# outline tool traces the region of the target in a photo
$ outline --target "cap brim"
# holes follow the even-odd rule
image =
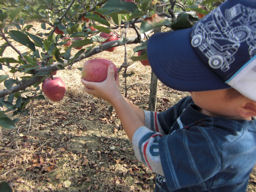
[[[158,33],[154,35],[148,40],[147,51],[149,62],[151,66],[153,71],[160,80],[161,81],[168,86],[174,89],[182,91],[202,91],[229,88],[230,87],[223,81],[213,72],[207,66],[198,56],[193,49],[190,42],[190,38],[191,28],[179,30],[162,33]]]

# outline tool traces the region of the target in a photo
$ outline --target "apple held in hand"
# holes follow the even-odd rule
[[[58,101],[62,100],[64,96],[66,91],[65,84],[61,78],[57,77],[52,77],[54,78],[49,78],[45,79],[42,85],[42,90],[43,92],[50,100],[55,102]]]
[[[87,81],[96,82],[101,82],[105,80],[107,76],[108,68],[111,65],[115,66],[114,67],[115,74],[115,78],[117,78],[118,72],[117,74],[117,69],[115,65],[115,64],[108,60],[100,58],[95,58],[97,59],[93,59],[86,61],[83,67],[82,74],[82,78]]]
[[[106,33],[102,32],[101,34],[100,32],[100,37],[105,38],[103,39],[107,39],[102,43],[110,42],[111,41],[115,41],[119,39],[117,34],[113,33],[114,32]],[[112,47],[108,49],[107,50],[107,51],[112,52],[116,49],[116,47]]]

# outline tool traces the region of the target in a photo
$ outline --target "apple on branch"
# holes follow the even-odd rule
[[[200,20],[202,18],[206,15],[205,14],[198,12],[196,12],[196,14]],[[198,8],[202,10],[207,10],[205,6],[201,5],[198,5]]]
[[[87,81],[96,82],[101,82],[105,80],[107,76],[108,67],[113,64],[115,73],[115,78],[117,78],[118,72],[117,68],[114,63],[106,59],[98,58],[94,58],[96,59],[91,59],[85,62],[83,66],[82,73],[82,78]]]
[[[84,17],[86,16],[82,16],[81,19],[82,21],[89,22],[90,21],[89,18]]]
[[[54,32],[57,34],[59,34],[63,35],[65,33],[57,27],[56,27]]]
[[[46,97],[50,99],[52,101],[56,102],[62,100],[64,96],[66,91],[65,84],[61,78],[57,77],[52,77],[54,78],[48,78],[44,80],[42,86],[42,90]]]
[[[145,66],[150,66],[149,61],[146,59],[142,60],[139,61]],[[145,51],[141,50],[139,51],[138,52],[138,56],[142,56],[141,55],[145,54]]]
[[[64,44],[65,47],[67,47],[71,46],[72,42],[70,37],[65,37],[63,38],[65,43]]]
[[[102,32],[100,33],[100,37],[104,38],[105,40],[103,43],[114,41],[118,40],[119,39],[118,34],[112,32],[108,33]],[[112,52],[116,49],[116,47],[112,47],[108,49],[107,50],[107,51]]]
[[[89,28],[91,31],[95,32],[93,31],[97,31],[95,27],[93,25],[89,25],[88,29]]]

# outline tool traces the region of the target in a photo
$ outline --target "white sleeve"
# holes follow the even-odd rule
[[[132,140],[134,152],[137,159],[142,162],[154,172],[158,174],[163,175],[163,171],[161,162],[160,158],[159,147],[159,139],[160,141],[162,135],[158,132],[154,132],[146,127],[142,127],[138,128],[134,134]]]
[[[158,117],[158,113],[156,112],[144,110],[145,119],[145,123],[144,121],[146,127],[147,127],[153,131],[159,132],[164,135],[164,132],[159,122]]]

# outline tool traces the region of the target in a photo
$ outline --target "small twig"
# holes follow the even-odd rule
[[[66,15],[76,0],[72,0],[67,8],[62,16],[58,19],[58,22],[59,24]],[[50,33],[51,36],[55,30],[57,26],[55,24],[54,28]]]
[[[27,133],[29,133],[31,129],[32,125],[32,120],[34,111],[33,108],[33,103],[34,101],[33,98],[30,106],[29,114],[30,112],[29,116],[30,115],[29,119],[29,123]]]
[[[124,56],[124,61],[123,65],[125,69],[124,71],[125,81],[125,96],[126,98],[128,94],[127,85],[127,75],[128,63],[127,54],[127,50],[126,41],[125,41],[124,46],[124,53],[125,51]],[[127,32],[128,24],[126,24],[124,35],[125,38],[124,39],[126,40],[127,36]]]
[[[4,177],[5,176],[9,173],[16,169],[20,168],[20,166],[16,166],[18,167],[14,167],[10,169],[1,175],[0,174],[0,178]]]
[[[129,38],[122,40],[111,41],[95,47],[96,48],[91,49],[90,51],[86,52],[78,57],[74,62],[74,63],[91,56],[101,52],[110,48],[114,46],[120,46],[126,44],[124,43],[129,44],[131,44],[140,43],[140,39],[139,41],[138,37],[134,37],[136,38]]]
[[[15,48],[16,47],[12,45],[12,44],[5,35],[2,30],[1,28],[0,30],[1,36],[12,49],[18,54],[25,64],[27,64],[26,60],[19,50]]]
[[[49,139],[46,141],[33,151],[33,153],[34,153],[44,146],[52,140],[50,139]]]

